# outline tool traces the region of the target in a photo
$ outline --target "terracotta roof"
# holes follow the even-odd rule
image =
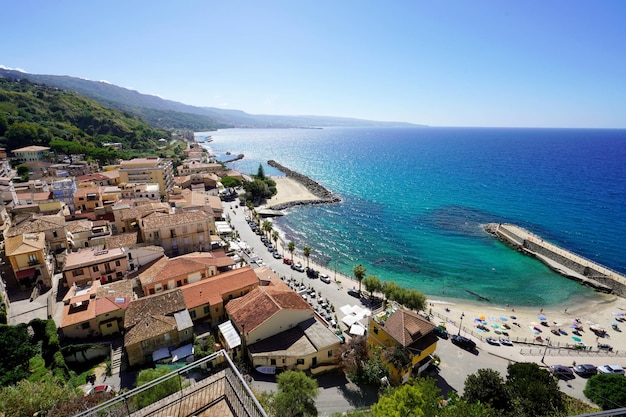
[[[43,231],[38,233],[27,233],[12,237],[7,237],[5,240],[5,250],[7,256],[12,256],[40,251],[45,248],[45,235]]]
[[[154,282],[154,278],[168,263],[169,258],[167,256],[163,256],[157,260],[140,274],[139,275],[139,279],[142,285],[146,285],[152,282]]]
[[[143,220],[143,229],[159,229],[165,227],[175,227],[179,225],[190,224],[194,224],[201,221],[206,221],[210,219],[210,217],[206,212],[200,211],[184,211],[164,216],[152,217],[145,217]]]
[[[299,295],[287,287],[269,286],[265,286],[256,288],[248,294],[240,298],[232,300],[226,305],[228,314],[237,325],[243,325],[248,333],[252,331],[282,310],[312,310],[312,307]]]
[[[197,272],[207,271],[207,266],[214,266],[218,267],[231,266],[235,264],[233,260],[225,255],[216,257],[212,253],[206,252],[197,252],[173,258],[166,258],[164,262],[158,263],[138,276],[143,286],[153,283],[168,281],[177,277],[185,276]]]
[[[167,203],[149,203],[134,207],[129,210],[122,215],[121,220],[135,220],[140,219],[146,216],[155,212],[170,213],[171,209]]]
[[[197,307],[205,304],[216,305],[224,302],[223,295],[234,291],[252,286],[258,286],[259,282],[257,277],[253,270],[249,267],[246,267],[226,272],[210,278],[186,285],[180,288],[182,292],[188,309]]]
[[[148,317],[157,316],[173,316],[174,313],[186,309],[185,303],[182,293],[179,289],[175,289],[158,294],[152,295],[135,300],[130,303],[127,309],[125,318],[124,327],[128,329],[136,325]]]
[[[121,280],[118,281],[102,284],[97,286],[96,295],[97,298],[112,297],[134,297],[134,293],[132,287],[132,280]],[[100,284],[100,281],[95,281],[97,282]]]
[[[121,247],[128,248],[133,247],[137,244],[138,240],[138,232],[131,232],[127,233],[123,233],[115,236],[107,236],[105,239],[105,248],[117,248]]]
[[[46,151],[50,150],[50,147],[47,147],[35,145],[31,145],[26,147],[15,149],[11,152],[31,152]]]
[[[173,316],[157,315],[148,315],[143,317],[139,324],[129,329],[125,324],[124,346],[127,346],[135,344],[143,340],[145,340],[162,335],[177,328],[176,320]],[[128,308],[126,314],[128,316]]]
[[[89,232],[92,228],[92,222],[87,219],[82,219],[80,220],[70,221],[66,223],[66,231],[72,233]]]
[[[433,331],[435,325],[410,310],[398,309],[384,322],[384,330],[404,347],[411,347],[413,344]]]
[[[130,297],[107,297],[103,298],[95,298],[95,315],[98,316],[102,314],[109,313],[121,309],[126,309],[129,304],[133,299]]]
[[[63,271],[71,270],[80,267],[95,265],[114,260],[123,258],[126,256],[124,250],[120,248],[113,248],[104,250],[100,250],[95,248],[87,248],[74,252],[70,252],[67,254],[65,264],[63,268]]]
[[[66,224],[64,216],[60,213],[50,215],[34,214],[25,218],[24,220],[17,223],[7,231],[7,236],[15,236],[26,233],[32,233],[44,231],[55,230],[65,227]]]

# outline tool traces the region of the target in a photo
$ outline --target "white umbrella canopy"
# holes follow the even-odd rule
[[[353,324],[348,332],[354,335],[358,335],[361,336],[365,334],[365,328],[362,326],[358,324],[354,324],[354,326]]]

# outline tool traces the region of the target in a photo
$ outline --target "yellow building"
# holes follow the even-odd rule
[[[369,317],[369,344],[379,346],[383,349],[383,356],[391,372],[392,381],[396,383],[405,383],[413,374],[417,375],[427,368],[433,359],[431,355],[435,352],[438,338],[433,332],[435,325],[411,310],[399,309],[389,315],[386,311]]]
[[[53,259],[49,252],[49,247],[46,241],[44,232],[26,233],[11,237],[7,237],[5,241],[5,246],[6,256],[14,272],[15,276],[20,288],[29,289],[36,285],[50,287],[52,287]]]
[[[120,183],[158,183],[160,194],[165,195],[172,190],[174,183],[173,165],[171,161],[155,157],[149,157],[145,158],[137,158],[127,161],[122,161],[120,166],[119,173]]]

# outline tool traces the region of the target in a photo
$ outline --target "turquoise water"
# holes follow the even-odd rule
[[[264,163],[270,159],[312,178],[343,198],[342,204],[293,208],[275,222],[287,241],[294,241],[298,249],[308,244],[313,250],[312,259],[351,276],[352,268],[359,262],[366,267],[367,273],[431,295],[475,299],[466,290],[488,297],[493,303],[534,306],[557,305],[593,295],[587,288],[557,275],[537,261],[519,254],[484,233],[480,225],[491,222],[511,222],[521,225],[553,242],[622,273],[626,272],[626,260],[621,239],[626,235],[626,130],[433,128],[327,128],[323,129],[236,129],[210,132],[214,141],[208,144],[219,159],[226,160],[225,152],[245,154],[245,158],[229,166],[245,173],[255,173],[262,162],[267,175],[282,175]]]

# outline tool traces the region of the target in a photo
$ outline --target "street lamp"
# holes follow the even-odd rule
[[[460,317],[460,322],[458,332],[459,337],[460,335],[460,334],[462,326],[462,321],[464,317],[464,314],[463,311]]]
[[[542,357],[541,362],[544,363],[544,361],[548,346],[550,345],[550,339],[548,338],[546,338],[546,346],[544,350],[543,356]]]

